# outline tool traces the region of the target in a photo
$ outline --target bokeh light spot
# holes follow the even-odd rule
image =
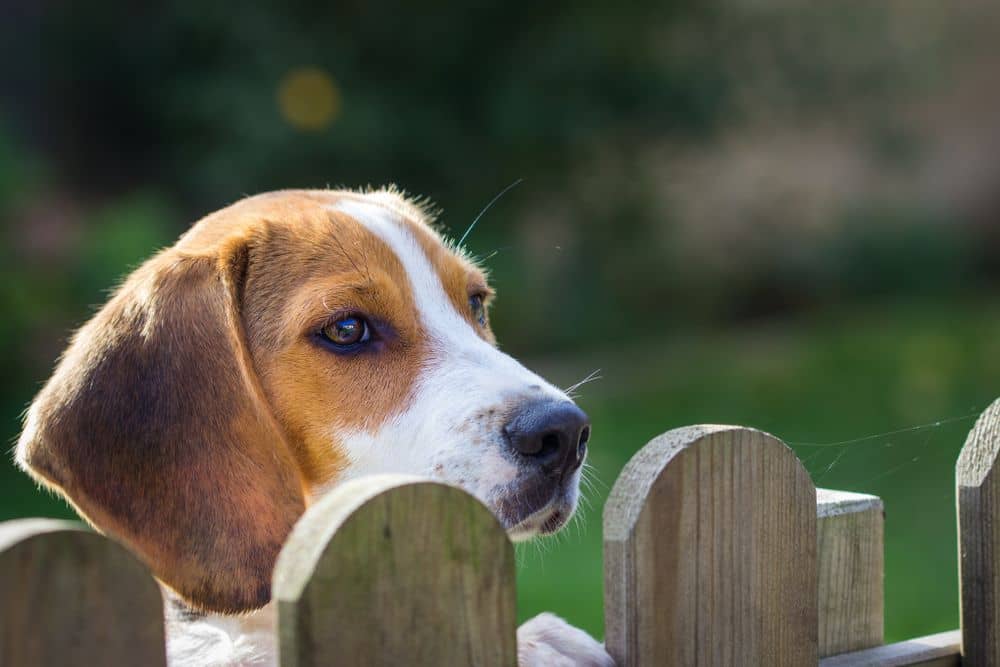
[[[296,67],[286,73],[279,83],[278,92],[278,103],[281,114],[285,121],[298,130],[315,132],[324,130],[331,125],[339,114],[341,103],[341,96],[336,84],[331,75],[320,67]]]

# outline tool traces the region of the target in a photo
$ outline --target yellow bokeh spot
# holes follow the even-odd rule
[[[278,103],[281,114],[285,121],[298,130],[315,132],[323,130],[333,123],[339,113],[341,105],[340,93],[332,77],[324,70],[318,67],[300,67],[288,71],[280,82],[278,89]]]

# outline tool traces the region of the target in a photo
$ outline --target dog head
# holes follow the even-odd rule
[[[175,244],[138,268],[93,319],[78,331],[51,378],[29,408],[16,454],[19,464],[45,484],[61,492],[93,525],[132,546],[160,579],[195,606],[212,611],[245,611],[268,602],[272,567],[288,531],[310,502],[342,480],[369,473],[402,472],[434,477],[462,486],[492,508],[515,540],[557,530],[574,512],[589,433],[588,419],[567,396],[497,349],[486,314],[492,294],[482,271],[433,231],[423,210],[392,191],[369,192],[278,192],[247,199],[202,219]]]

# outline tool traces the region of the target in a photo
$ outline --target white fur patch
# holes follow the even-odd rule
[[[517,633],[518,667],[614,667],[614,662],[603,645],[592,638],[586,633],[569,625],[566,621],[551,613],[543,613],[527,621],[519,627]]]
[[[239,616],[212,614],[189,618],[176,607],[171,593],[165,591],[165,605],[167,656],[168,667],[277,667],[278,662],[273,602],[259,610]]]

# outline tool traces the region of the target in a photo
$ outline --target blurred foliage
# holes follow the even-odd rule
[[[606,379],[584,388],[584,404],[595,420],[593,463],[607,485],[642,442],[671,427],[700,421],[756,425],[792,441],[833,442],[971,413],[1000,393],[997,298],[1000,275],[1000,94],[992,93],[999,59],[991,8],[922,1],[827,6],[787,0],[576,4],[563,1],[515,7],[495,0],[468,3],[256,2],[233,7],[175,0],[167,3],[19,3],[0,27],[0,303],[0,420],[12,440],[22,411],[75,328],[100,304],[121,276],[204,214],[248,194],[276,188],[398,184],[445,207],[443,222],[457,238],[495,193],[520,177],[525,180],[487,212],[467,244],[490,268],[501,295],[492,320],[507,351],[544,360],[555,380],[567,385],[600,366]],[[883,494],[887,505],[887,631],[893,640],[956,625],[954,570],[952,464],[970,422],[961,420],[899,438],[876,438],[861,447],[797,448],[819,484]],[[521,614],[552,609],[595,633],[601,631],[599,515],[606,489],[600,487],[582,539],[570,532],[541,559],[522,551]],[[10,466],[2,466],[0,517],[72,513]]]
[[[995,250],[953,209],[942,208],[936,224],[925,224],[924,201],[912,193],[856,200],[850,191],[820,214],[845,232],[817,234],[794,222],[804,193],[781,194],[782,183],[764,184],[780,200],[731,207],[721,200],[716,213],[758,236],[705,231],[725,256],[707,259],[708,250],[684,244],[686,229],[714,224],[684,214],[685,201],[712,196],[697,183],[677,193],[670,170],[686,170],[685,154],[710,152],[720,142],[768,118],[773,132],[838,122],[843,139],[880,165],[880,176],[913,168],[935,131],[899,120],[906,104],[943,94],[961,63],[964,41],[956,33],[971,21],[961,12],[941,19],[925,2],[901,12],[871,2],[846,11],[788,3],[689,2],[578,5],[562,2],[517,8],[495,1],[472,3],[280,3],[270,0],[232,9],[183,1],[148,7],[118,2],[54,3],[24,13],[10,47],[26,59],[37,55],[37,69],[12,78],[8,132],[27,137],[52,171],[45,184],[92,200],[137,190],[170,203],[174,235],[201,214],[249,193],[278,188],[398,183],[445,206],[444,221],[457,236],[491,196],[517,177],[526,181],[496,206],[470,240],[471,249],[484,256],[501,251],[491,263],[504,290],[520,295],[519,325],[497,318],[503,337],[521,350],[551,350],[588,344],[584,330],[571,324],[594,308],[620,318],[653,301],[641,323],[651,333],[679,318],[718,322],[789,311],[870,291],[873,277],[884,294],[908,293],[910,286],[898,270],[901,242],[932,251],[920,273],[927,282],[954,266],[987,267],[981,256]],[[564,296],[566,318],[547,320],[550,304],[539,283]],[[818,148],[812,169],[822,169],[827,156]],[[793,227],[785,244],[774,242],[788,224]],[[766,164],[748,178],[768,178]],[[705,271],[691,272],[690,262],[705,263]],[[968,280],[996,279],[969,271]],[[896,37],[910,27],[911,39]]]

